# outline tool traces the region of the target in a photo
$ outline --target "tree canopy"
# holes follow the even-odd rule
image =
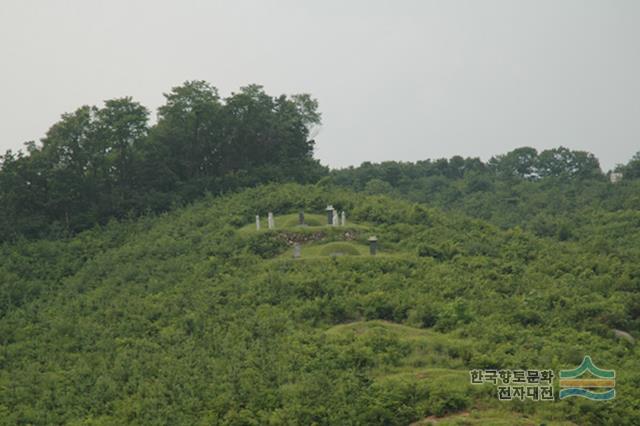
[[[271,97],[258,85],[247,86],[223,99],[215,88],[205,81],[189,81],[165,94],[166,103],[158,109],[158,122],[149,126],[149,110],[128,97],[106,101],[102,107],[83,106],[71,113],[63,114],[60,121],[52,126],[40,143],[27,143],[27,153],[6,153],[2,158],[0,174],[0,215],[4,218],[0,225],[0,240],[19,235],[32,236],[68,234],[117,218],[148,212],[165,211],[173,205],[192,201],[207,192],[220,193],[263,182],[292,180],[302,182],[316,179],[326,172],[313,157],[314,142],[309,138],[309,130],[321,122],[317,102],[307,94]]]

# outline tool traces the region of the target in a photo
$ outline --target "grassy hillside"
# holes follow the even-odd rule
[[[615,329],[640,336],[640,212],[593,212],[575,227],[579,237],[566,241],[538,237],[518,228],[503,230],[481,221],[411,203],[316,186],[273,185],[221,198],[210,198],[172,213],[109,225],[79,234],[71,240],[24,242],[2,245],[0,268],[0,424],[148,425],[159,424],[277,425],[282,424],[500,424],[633,424],[640,415],[640,359],[635,343],[616,336]],[[473,368],[573,369],[587,353],[603,368],[617,370],[616,399],[606,403],[574,398],[555,402],[498,402],[494,386],[470,386],[468,371]],[[347,227],[324,227],[323,212],[327,203],[347,212]],[[255,231],[255,214],[261,214],[265,229],[267,211],[276,213],[276,229]],[[366,239],[374,234],[379,238],[380,255],[369,256]],[[306,210],[309,227],[297,227],[297,210]],[[301,259],[292,258],[292,242],[302,242]]]

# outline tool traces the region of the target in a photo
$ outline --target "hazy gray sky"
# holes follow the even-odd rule
[[[60,115],[84,104],[95,105],[106,99],[130,95],[153,111],[163,103],[162,93],[190,78],[210,81],[225,95],[249,83],[261,83],[270,94],[308,92],[319,99],[324,124],[317,138],[317,157],[330,166],[358,165],[363,161],[412,160],[460,155],[487,158],[526,144],[541,149],[562,145],[595,153],[605,170],[630,158],[640,147],[640,0],[432,1],[278,1],[40,0],[1,0],[0,9],[0,150],[20,148],[23,141],[41,138]]]

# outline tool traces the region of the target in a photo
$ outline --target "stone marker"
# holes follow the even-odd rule
[[[301,246],[299,243],[295,243],[294,247],[293,256],[295,258],[300,258],[301,254]]]
[[[304,225],[304,210],[301,209],[299,212],[299,225]]]
[[[333,215],[334,209],[332,205],[328,205],[326,209],[327,213],[328,226],[333,224]]]
[[[337,211],[334,208],[333,213],[332,222],[333,226],[338,226],[339,224],[339,219]]]
[[[271,229],[275,228],[275,226],[274,217],[272,212],[269,212],[268,215],[268,228]]]
[[[260,216],[258,215],[256,215],[256,229],[259,230],[260,230]]]
[[[344,226],[346,225],[346,214],[344,210],[341,213],[341,225]]]
[[[376,236],[372,236],[368,238],[368,239],[370,250],[370,255],[375,256],[377,252],[377,238]]]

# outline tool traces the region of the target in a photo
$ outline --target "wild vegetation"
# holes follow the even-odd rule
[[[143,425],[417,424],[634,425],[640,416],[640,358],[634,338],[640,337],[640,162],[637,156],[619,168],[624,178],[613,185],[592,155],[560,148],[541,153],[525,147],[486,162],[460,158],[412,163],[384,163],[328,172],[313,159],[308,127],[320,118],[310,97],[271,98],[254,85],[221,102],[207,84],[193,81],[171,91],[155,126],[136,128],[125,118],[146,116],[130,99],[76,111],[54,126],[40,146],[31,146],[29,154],[5,154],[0,175],[2,222],[0,253],[0,424]],[[616,399],[604,403],[575,398],[552,402],[498,401],[494,385],[471,386],[469,369],[566,369],[575,367],[589,354],[601,368],[616,369]],[[329,204],[347,212],[346,226],[327,226],[324,208]],[[139,134],[139,139],[127,139],[109,123],[118,110],[124,114],[114,121]],[[379,254],[369,255],[367,238],[378,236]],[[277,145],[279,156],[251,155]],[[275,212],[275,229],[265,229],[269,211]],[[91,159],[77,165],[74,160],[94,149]],[[294,243],[301,244],[301,258],[292,258]],[[262,230],[255,230],[255,214],[263,216]],[[299,210],[305,211],[305,226],[298,225]],[[213,161],[217,149],[230,150]]]

